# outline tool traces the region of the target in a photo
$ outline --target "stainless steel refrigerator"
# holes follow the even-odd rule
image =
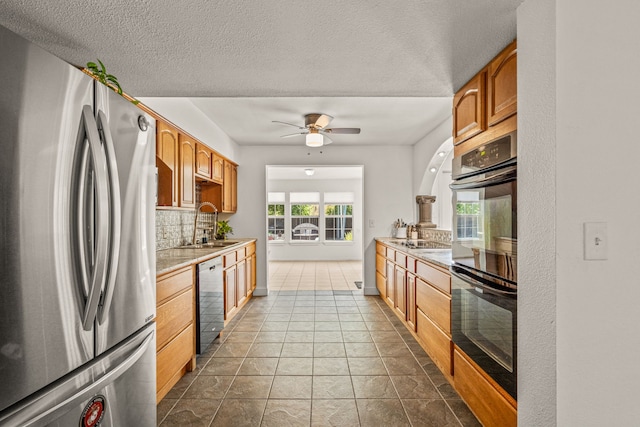
[[[155,303],[155,168],[154,164],[155,140],[154,121],[131,103],[72,66],[0,26],[0,210],[0,426],[156,426]]]

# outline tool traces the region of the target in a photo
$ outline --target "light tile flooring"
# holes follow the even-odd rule
[[[362,282],[362,261],[320,261],[310,262],[288,261],[270,261],[269,266],[269,280],[268,284],[269,290],[357,290],[356,281]]]
[[[158,424],[163,427],[178,426],[343,426],[480,426],[476,419],[403,324],[379,297],[364,296],[361,291],[333,290],[307,290],[306,279],[301,272],[296,290],[270,290],[269,297],[254,297],[227,326],[224,332],[197,361],[197,370],[184,376],[158,405]],[[309,266],[302,266],[302,272],[308,271]],[[300,268],[292,265],[289,271]]]

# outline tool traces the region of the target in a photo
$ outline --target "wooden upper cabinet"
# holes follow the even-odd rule
[[[487,106],[488,125],[492,126],[509,117],[517,112],[517,44],[515,40],[509,45],[489,64],[487,77],[488,81],[488,108]]]
[[[196,143],[187,136],[179,133],[180,159],[180,166],[181,166],[179,183],[180,185],[180,207],[195,207],[196,202],[195,187],[195,171]]]
[[[453,102],[453,132],[454,144],[460,143],[478,134],[486,129],[485,106],[485,88],[486,72],[483,70],[474,77],[455,94]]]
[[[195,173],[200,177],[208,179],[212,179],[212,160],[213,154],[212,150],[205,145],[197,143],[196,146],[196,169]]]
[[[218,155],[214,152],[212,155],[212,174],[211,179],[219,183],[222,183],[224,178],[224,159]]]
[[[156,164],[158,168],[158,178],[159,182],[158,191],[158,205],[169,206],[179,206],[179,152],[178,131],[162,121],[157,121],[156,133]]]
[[[224,173],[222,189],[223,194],[222,201],[222,212],[234,213],[237,209],[237,165],[234,164],[225,160],[224,163]]]

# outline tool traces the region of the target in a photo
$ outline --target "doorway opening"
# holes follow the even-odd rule
[[[266,229],[267,249],[268,289],[275,291],[312,290],[333,291],[361,291],[363,279],[363,165],[349,166],[277,166],[267,165],[266,170],[266,200],[267,220]]]

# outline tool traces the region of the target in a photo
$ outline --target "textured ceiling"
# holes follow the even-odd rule
[[[240,97],[263,98],[283,97],[314,98],[376,97],[381,117],[384,110],[393,110],[399,99],[407,97],[448,97],[516,36],[516,9],[522,0],[415,0],[391,1],[365,0],[327,0],[320,2],[289,0],[244,2],[235,0],[207,1],[129,0],[93,1],[83,0],[3,0],[0,4],[0,24],[22,35],[71,63],[79,66],[100,57],[129,94],[138,97],[198,97],[200,109],[221,112],[220,102],[206,103],[205,97]],[[259,135],[243,135],[231,126],[211,117],[234,138],[240,138],[242,143]],[[425,115],[424,122],[435,120],[423,111],[412,111],[417,116]],[[300,110],[296,116],[311,112],[332,113],[323,110]],[[397,133],[403,131],[390,121],[387,127]],[[366,118],[360,116],[359,125],[365,129]],[[254,103],[245,102],[246,116]],[[358,114],[340,111],[341,118]],[[277,120],[295,120],[286,116],[278,116]]]

